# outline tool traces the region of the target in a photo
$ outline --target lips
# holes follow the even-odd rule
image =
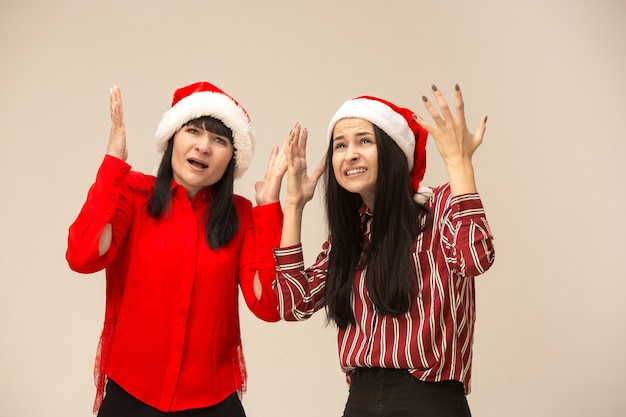
[[[208,164],[207,164],[200,160],[192,158],[190,158],[187,160],[189,164],[196,168],[200,169],[204,169],[208,168]]]

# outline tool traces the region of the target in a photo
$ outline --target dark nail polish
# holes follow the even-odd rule
[[[437,91],[437,88],[433,83],[431,87],[433,91]]]
[[[458,84],[455,84],[455,89],[456,91],[460,91],[460,88]]]
[[[412,118],[415,120],[419,119],[417,118],[419,117],[415,114],[412,114]]]
[[[484,121],[484,123],[486,123],[488,118],[488,116],[485,116]]]
[[[425,102],[428,102],[428,98],[426,96],[422,96],[422,100]]]

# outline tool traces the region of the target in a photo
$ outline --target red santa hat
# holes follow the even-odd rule
[[[236,100],[214,85],[205,81],[200,81],[177,89],[174,93],[171,108],[164,113],[155,133],[157,151],[163,153],[169,140],[183,125],[192,120],[205,116],[211,116],[223,122],[232,132],[235,151],[235,178],[240,178],[249,167],[254,149],[255,143],[255,138],[248,113]]]
[[[331,119],[328,129],[328,138],[332,140],[333,130],[338,121],[345,118],[360,118],[368,121],[380,128],[399,146],[406,156],[411,177],[411,185],[416,195],[415,200],[422,203],[432,195],[429,188],[420,186],[424,176],[426,165],[426,143],[428,132],[417,123],[414,118],[414,112],[409,109],[400,107],[380,98],[369,96],[360,96],[345,102],[337,111]]]

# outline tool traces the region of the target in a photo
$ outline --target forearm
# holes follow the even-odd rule
[[[303,208],[293,204],[285,203],[282,233],[280,243],[280,247],[286,247],[296,245],[301,242],[301,236],[303,212]]]

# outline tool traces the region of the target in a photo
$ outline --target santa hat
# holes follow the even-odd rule
[[[331,119],[328,129],[328,138],[332,140],[333,130],[338,121],[345,118],[360,118],[368,121],[384,131],[400,148],[406,156],[411,178],[411,185],[415,194],[415,200],[423,204],[432,194],[429,188],[420,186],[424,176],[426,165],[426,143],[428,132],[415,121],[413,112],[409,109],[400,107],[380,98],[369,96],[360,96],[345,102],[337,111]]]
[[[164,113],[156,131],[156,141],[157,151],[161,153],[165,151],[168,141],[183,125],[192,120],[205,116],[210,116],[220,120],[232,131],[234,146],[236,150],[235,155],[235,178],[240,178],[250,165],[255,144],[254,132],[250,124],[250,119],[247,112],[236,100],[214,85],[205,81],[201,81],[178,89],[174,92],[171,108]]]

